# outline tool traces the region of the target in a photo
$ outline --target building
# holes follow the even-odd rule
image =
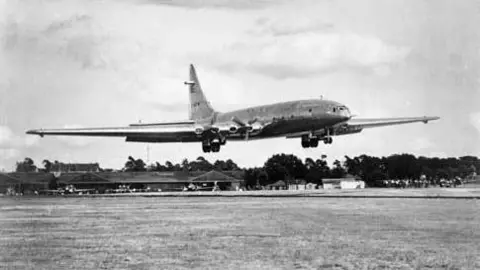
[[[244,179],[237,179],[227,175],[222,172],[214,171],[199,173],[195,172],[193,177],[191,173],[179,171],[180,172],[131,172],[109,173],[97,173],[89,172],[81,174],[71,173],[63,173],[58,176],[60,185],[72,185],[78,189],[95,189],[101,192],[111,189],[117,189],[122,186],[128,186],[130,190],[134,189],[139,190],[164,191],[181,191],[193,184],[201,190],[212,190],[216,183],[221,190],[236,190],[242,183]]]
[[[60,187],[72,186],[76,189],[92,189],[100,192],[104,192],[110,189],[118,189],[122,187],[129,187],[129,189],[158,191],[182,191],[187,186],[192,185],[199,188],[197,190],[211,190],[214,188],[222,190],[236,190],[244,185],[242,171],[222,172],[213,170],[208,172],[190,172],[186,171],[164,172],[64,172],[42,173],[0,173],[0,193],[4,194],[13,189],[17,193],[22,193],[26,194],[49,190],[49,183],[54,183]],[[238,178],[233,175],[242,177]]]
[[[324,178],[326,179],[322,179],[324,189],[361,189],[365,188],[365,182],[354,178]]]
[[[14,190],[17,193],[28,194],[32,194],[36,191],[44,190],[48,188],[49,183],[55,179],[54,175],[45,173],[31,173],[17,172],[15,173],[0,173],[0,193],[5,194],[9,188]]]
[[[268,185],[265,187],[269,190],[282,190],[287,189],[287,186],[285,182],[281,180],[280,180],[276,182]]]

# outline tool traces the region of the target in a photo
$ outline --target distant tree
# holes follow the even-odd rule
[[[47,173],[51,171],[53,163],[46,159],[44,159],[42,163],[43,163],[44,169],[46,173],[47,171]]]
[[[213,167],[215,170],[222,171],[227,170],[227,165],[225,161],[221,160],[216,160],[213,165]]]
[[[343,167],[340,161],[339,160],[335,160],[333,164],[334,166],[330,173],[331,177],[336,178],[342,178],[346,175],[346,171]]]
[[[191,161],[188,166],[189,170],[194,171],[208,171],[212,170],[214,166],[207,160],[204,157],[200,156],[194,161]]]
[[[189,171],[190,169],[189,162],[187,158],[184,158],[182,161],[181,165],[181,169],[184,171]]]
[[[169,171],[173,171],[174,169],[174,164],[173,166],[172,162],[168,161],[165,162],[165,166],[168,172]]]
[[[135,170],[138,171],[146,171],[146,166],[145,162],[141,159],[137,159],[136,161],[135,159]]]
[[[260,168],[256,170],[256,176],[257,182],[261,185],[268,185],[266,184],[270,183],[267,172],[264,170]]]
[[[37,171],[37,167],[35,166],[34,162],[31,158],[27,157],[24,160],[16,163],[16,172],[35,172]]]
[[[239,169],[238,165],[230,159],[227,159],[225,163],[226,163],[226,170],[232,171],[230,170],[235,170]]]
[[[147,170],[145,162],[141,159],[136,159],[131,156],[129,156],[128,159],[129,160],[125,163],[124,170],[130,172],[134,172],[145,171]]]
[[[291,154],[288,155],[284,154],[278,154],[274,155],[265,162],[264,168],[268,175],[269,181],[273,181],[304,178],[307,172],[306,168],[302,161],[297,157]]]

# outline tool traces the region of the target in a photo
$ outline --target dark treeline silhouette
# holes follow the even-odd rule
[[[200,155],[196,160],[189,161],[185,159],[180,163],[174,164],[168,160],[163,164],[156,162],[147,165],[143,160],[129,156],[122,170],[129,172],[156,171],[160,172],[175,171],[207,171],[214,170],[225,171],[244,170],[245,186],[252,187],[258,185],[267,185],[282,180],[287,182],[302,179],[315,184],[322,184],[322,179],[329,178],[344,178],[347,174],[364,180],[368,186],[379,186],[382,179],[418,179],[422,176],[431,181],[441,179],[451,179],[456,177],[465,178],[474,174],[480,170],[480,160],[474,156],[465,156],[457,158],[439,158],[419,157],[409,154],[397,154],[386,157],[379,157],[364,155],[353,157],[346,156],[343,161],[336,160],[329,166],[325,154],[316,159],[310,157],[303,160],[291,154],[276,154],[269,158],[262,167],[246,168],[241,168],[232,160],[216,160],[213,164]],[[32,159],[27,157],[23,161],[17,162],[17,172],[52,171],[58,171],[61,162],[44,160],[43,164],[44,168],[37,169]],[[99,171],[105,171],[95,163],[90,163],[97,166]]]
[[[131,172],[148,171],[168,172],[169,171],[205,171],[216,170],[225,171],[240,170],[237,164],[230,159],[225,161],[221,160],[217,160],[212,164],[202,156],[199,156],[196,160],[190,161],[187,159],[183,159],[181,163],[174,164],[170,161],[166,161],[164,165],[160,164],[159,162],[155,162],[149,165],[148,165],[141,159],[136,159],[131,156],[129,156],[127,161],[124,166],[123,171]]]
[[[278,154],[268,159],[262,167],[253,168],[247,169],[245,178],[247,186],[252,186],[258,184],[263,185],[270,184],[279,180],[290,181],[296,179],[304,179],[308,182],[321,184],[323,178],[340,178],[349,174],[365,181],[368,186],[383,186],[380,180],[393,179],[418,179],[423,175],[427,180],[450,179],[457,177],[466,178],[480,170],[480,160],[474,156],[465,156],[458,158],[431,158],[422,156],[418,157],[410,154],[397,154],[386,157],[379,157],[364,155],[353,157],[346,156],[344,161],[335,160],[331,166],[328,165],[325,156],[315,160],[311,158],[306,158],[304,162],[294,155]]]

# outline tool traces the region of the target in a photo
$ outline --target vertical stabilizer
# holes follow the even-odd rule
[[[189,81],[185,82],[189,87],[190,108],[189,113],[190,113],[189,118],[191,120],[198,120],[207,118],[213,115],[214,111],[204,94],[200,85],[194,66],[190,64],[190,74]]]

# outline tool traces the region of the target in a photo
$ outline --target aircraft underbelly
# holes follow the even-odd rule
[[[146,142],[155,143],[176,142],[194,142],[201,141],[201,137],[196,136],[190,132],[186,133],[181,133],[167,133],[149,134],[145,134],[131,135],[126,137],[126,142]]]
[[[310,131],[317,130],[337,123],[331,119],[317,119],[305,118],[303,119],[298,119],[282,120],[272,126],[267,128],[260,133],[256,136],[252,136],[258,139],[262,138],[275,137],[284,136],[282,135],[293,133],[306,131]]]

